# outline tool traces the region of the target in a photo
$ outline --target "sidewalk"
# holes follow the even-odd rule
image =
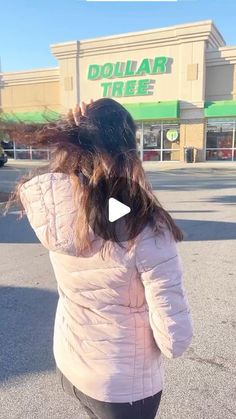
[[[213,161],[192,163],[180,162],[173,162],[168,161],[164,162],[143,162],[143,166],[146,171],[155,171],[153,172],[165,170],[188,169],[211,169],[232,170],[236,170],[236,161],[232,162],[233,161]],[[24,160],[19,160],[9,159],[7,164],[3,167],[9,167],[22,169],[23,168],[32,169],[35,167],[43,166],[48,164],[47,160],[36,161]]]
[[[205,170],[207,169],[212,170],[210,169],[218,170],[216,169],[225,170],[236,170],[236,161],[234,162],[217,161],[199,162],[195,163],[177,162],[172,162],[166,161],[168,162],[143,162],[143,166],[146,172],[147,171],[161,171],[166,170],[164,171],[172,170],[181,169],[179,170],[187,169],[191,170],[192,169],[201,169]]]

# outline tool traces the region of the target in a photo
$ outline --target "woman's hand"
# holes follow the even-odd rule
[[[87,108],[89,105],[82,101],[81,104],[77,104],[73,111],[73,117],[76,125],[79,125],[79,121],[81,116],[85,115]],[[94,103],[93,102],[92,98],[90,101],[90,104]]]

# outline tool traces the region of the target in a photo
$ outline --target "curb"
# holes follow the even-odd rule
[[[232,162],[233,161],[220,161],[198,162],[189,163],[183,162],[171,162],[143,162],[143,166],[145,170],[154,171],[170,170],[199,168],[206,169],[236,169],[236,161]],[[29,169],[27,168],[41,167],[48,164],[48,160],[33,161],[25,160],[20,160],[8,159],[8,163],[3,167],[9,167],[24,168]]]

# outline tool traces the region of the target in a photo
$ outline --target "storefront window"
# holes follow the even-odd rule
[[[179,161],[180,157],[180,138],[179,125],[175,123],[171,122],[160,122],[158,123],[155,122],[151,123],[143,123],[143,161]]]
[[[235,121],[233,120],[224,121],[220,120],[213,120],[208,122],[207,128],[206,147],[206,160],[232,160],[234,159],[236,143],[235,142]]]
[[[161,157],[161,152],[156,150],[144,150],[143,153],[143,160],[146,161],[160,161]]]
[[[10,156],[9,151],[6,151],[8,155],[9,156],[7,157],[24,160],[22,159],[31,160],[49,160],[50,156],[50,150],[46,148],[41,149],[35,148],[32,146],[21,144],[17,144],[13,143],[13,149]]]
[[[38,149],[36,150],[32,149],[32,151],[31,156],[33,160],[45,160],[49,159],[49,151],[47,150],[38,150]]]
[[[161,149],[161,125],[155,124],[144,124],[143,131],[143,146],[144,150],[146,149],[150,150],[151,149]]]
[[[138,154],[141,159],[142,157],[142,124],[138,123],[139,124],[136,124],[137,129],[136,132],[136,138]]]
[[[173,149],[179,149],[180,139],[179,125],[165,124],[164,123],[163,127],[163,148],[166,149],[172,150]]]
[[[135,123],[137,128],[136,133],[137,148],[140,159],[146,161],[180,161],[180,135],[179,124],[173,121],[160,121],[144,122],[140,121]],[[41,160],[48,160],[50,157],[50,151],[47,149],[35,149],[30,146],[16,144],[12,141],[10,142],[2,143],[3,147],[10,158],[18,159]]]

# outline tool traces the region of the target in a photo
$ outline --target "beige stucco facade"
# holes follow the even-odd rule
[[[140,63],[144,57],[152,59],[156,56],[160,57],[164,56],[168,58],[167,72],[163,74],[151,75],[154,82],[153,95],[141,97],[142,102],[175,100],[178,98],[182,103],[183,116],[196,116],[196,108],[201,108],[205,99],[205,79],[206,75],[205,56],[206,45],[210,48],[217,48],[224,45],[224,40],[212,22],[207,21],[194,24],[182,25],[168,28],[97,39],[84,41],[59,44],[51,46],[52,52],[57,59],[60,67],[62,103],[68,107],[73,106],[75,100],[87,100],[91,98],[98,99],[103,95],[100,81],[88,80],[87,76],[89,65],[94,64],[102,65],[106,63],[125,62],[129,60]],[[116,100],[127,103],[137,102],[137,97],[117,97]],[[71,79],[71,89],[65,89],[67,79]],[[138,76],[137,80],[144,76]]]
[[[179,151],[170,153],[170,160],[184,160],[184,146],[197,148],[196,159],[201,162],[205,159],[206,137],[206,102],[219,101],[236,101],[236,47],[228,47],[212,20],[187,24],[153,30],[87,40],[62,43],[50,46],[52,53],[57,59],[58,67],[45,69],[11,73],[1,73],[0,106],[4,113],[15,113],[35,111],[39,112],[48,109],[62,113],[66,112],[78,102],[105,97],[112,97],[126,106],[138,105],[150,104],[152,109],[150,116],[136,122],[140,123],[160,124],[162,146],[167,143],[165,125],[171,123],[179,125],[179,137],[177,141],[169,142],[168,149]],[[160,117],[154,118],[156,105],[178,102],[178,115],[160,113]]]
[[[4,112],[19,112],[40,111],[46,108],[60,111],[61,108],[59,90],[59,81],[60,79],[59,68],[49,69],[35,70],[20,72],[5,73],[2,75],[1,88],[1,107]]]
[[[204,149],[205,129],[205,125],[204,120],[200,119],[198,120],[184,121],[180,126],[180,149],[181,151],[180,160],[184,160],[184,147],[191,147],[195,148],[196,157],[196,161],[204,161]]]
[[[205,96],[206,100],[212,101],[223,100],[236,100],[236,47],[223,47],[216,50],[207,51],[206,56],[206,91]]]

